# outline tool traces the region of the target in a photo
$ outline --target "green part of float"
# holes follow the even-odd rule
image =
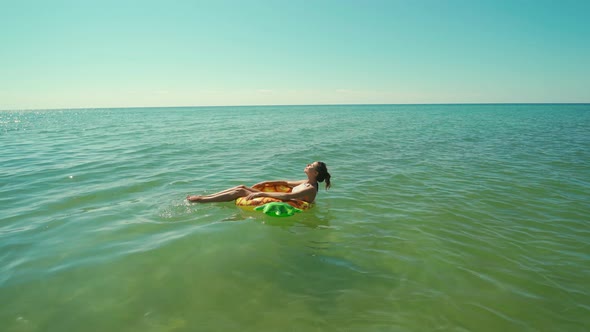
[[[287,217],[292,216],[296,213],[303,212],[301,210],[283,202],[271,202],[254,208],[254,210],[258,211],[262,210],[264,214],[274,217]]]

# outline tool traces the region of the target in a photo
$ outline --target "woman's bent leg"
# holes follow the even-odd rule
[[[240,197],[244,197],[249,195],[252,193],[257,192],[257,190],[241,185],[236,187],[230,188],[211,195],[201,196],[196,195],[194,196],[187,196],[187,200],[193,202],[207,203],[212,202],[225,202],[232,201]]]

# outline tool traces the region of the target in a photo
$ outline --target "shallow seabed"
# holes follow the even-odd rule
[[[14,111],[0,111],[0,324],[2,331],[466,331],[588,331],[590,324],[590,105],[362,105],[356,106],[311,106]],[[301,179],[305,165],[315,160],[326,161],[333,177],[333,189],[320,192],[314,209],[290,218],[274,218],[238,209],[232,203],[188,204],[185,195],[211,193],[231,186],[273,179]]]

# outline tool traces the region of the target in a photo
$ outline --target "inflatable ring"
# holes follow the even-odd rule
[[[283,202],[288,204],[292,206],[297,209],[306,210],[312,207],[312,203],[307,202],[302,200],[294,199],[283,201],[279,199],[270,197],[259,197],[249,200],[244,197],[240,197],[236,199],[235,204],[239,207],[247,209],[253,209],[258,206],[273,202]],[[271,183],[260,186],[255,186],[252,188],[265,192],[281,192],[286,193],[291,192],[292,188],[285,185],[279,184],[273,184]]]

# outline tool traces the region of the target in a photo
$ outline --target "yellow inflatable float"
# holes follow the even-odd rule
[[[302,200],[294,199],[283,201],[279,199],[270,197],[259,197],[249,200],[244,197],[240,197],[235,200],[236,205],[242,208],[254,210],[255,207],[261,206],[268,203],[277,202],[283,202],[288,204],[292,206],[297,209],[306,210],[312,207],[312,204],[308,202]],[[263,185],[256,185],[251,188],[253,188],[265,192],[278,192],[287,193],[291,192],[292,188],[282,184],[267,183]]]

